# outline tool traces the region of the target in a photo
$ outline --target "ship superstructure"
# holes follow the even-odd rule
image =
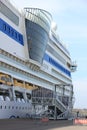
[[[73,107],[73,87],[71,75],[71,72],[76,70],[76,64],[73,64],[71,60],[70,55],[68,51],[64,45],[60,41],[56,29],[56,24],[53,28],[52,24],[53,22],[51,14],[44,10],[36,8],[25,8],[21,13],[7,0],[0,0],[0,118],[23,117],[30,117],[33,115],[39,115],[43,114],[48,111],[49,113],[49,117],[58,118],[61,114],[65,119],[68,115],[68,111],[69,113]]]

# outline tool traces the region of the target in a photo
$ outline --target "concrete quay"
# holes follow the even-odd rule
[[[41,121],[43,120],[28,119],[1,119],[0,122],[0,130],[74,130],[72,129],[77,130],[87,130],[87,126],[77,126],[73,125],[73,121],[69,120],[50,120],[46,122]]]

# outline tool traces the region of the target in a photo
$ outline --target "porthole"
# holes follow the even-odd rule
[[[2,106],[0,106],[0,109],[2,109]]]

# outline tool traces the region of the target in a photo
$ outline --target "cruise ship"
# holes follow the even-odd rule
[[[25,7],[21,12],[8,0],[0,0],[0,119],[9,118],[38,118],[44,116],[55,119],[64,118],[62,119],[68,118],[72,110],[74,101],[73,83],[72,82],[71,72],[76,71],[77,66],[75,62],[72,62],[69,52],[63,43],[61,42],[57,33],[57,26],[53,19],[51,14],[47,11],[42,9],[36,8],[31,8]]]

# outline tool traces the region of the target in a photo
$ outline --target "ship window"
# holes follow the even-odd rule
[[[21,109],[21,107],[18,108]]]
[[[8,33],[10,33],[10,27],[8,25],[7,28]]]
[[[14,106],[12,106],[12,109],[14,109]]]
[[[53,55],[54,56],[58,59],[64,64],[65,64],[65,61],[63,57],[61,56],[60,55],[58,52],[54,51],[54,49],[49,45],[47,45],[47,48],[48,52],[52,53]],[[50,42],[51,42],[51,41],[50,40]]]
[[[14,36],[14,31],[15,30],[11,29],[11,35]]]
[[[21,37],[19,33],[18,35],[19,41],[21,41]]]
[[[19,33],[18,35],[18,39],[22,44],[23,42],[23,38]]]
[[[15,32],[15,37],[17,40],[17,32]]]
[[[13,22],[15,24],[18,26],[19,24],[19,17],[11,10],[0,1],[0,12]]]
[[[2,109],[2,106],[0,106],[0,109]]]
[[[18,109],[17,105],[16,108],[17,109]]]
[[[21,108],[24,109],[24,107]]]
[[[3,24],[3,30],[6,31],[6,24]]]

